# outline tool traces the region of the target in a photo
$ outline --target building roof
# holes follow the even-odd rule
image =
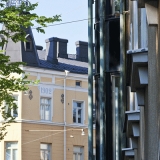
[[[73,73],[84,74],[88,74],[88,63],[79,61],[78,62],[75,58],[75,56],[68,56],[70,57],[69,59],[61,58],[57,58],[58,60],[58,64],[53,64],[46,60],[45,61],[46,51],[37,50],[38,55],[39,57],[40,65],[39,67],[43,68],[56,70],[61,71],[67,70]]]

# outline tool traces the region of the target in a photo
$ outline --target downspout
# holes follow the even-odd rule
[[[105,128],[105,120],[104,116],[105,112],[104,93],[105,83],[104,85],[105,73],[104,75],[105,67],[105,47],[104,43],[105,37],[106,36],[105,33],[105,0],[100,0],[100,6],[99,4],[100,10],[100,41],[100,80],[99,87],[100,93],[99,97],[100,111],[100,142],[100,149],[99,160],[105,160],[106,154],[104,151],[105,147],[105,134],[104,136]]]
[[[64,160],[66,160],[66,78],[69,72],[70,71],[65,70],[65,74],[64,83]]]
[[[92,160],[93,158],[93,0],[88,0],[88,160]]]
[[[123,126],[124,124],[125,118],[126,102],[126,86],[125,88],[126,82],[126,66],[125,68],[126,64],[126,55],[125,50],[126,52],[125,45],[125,11],[124,13],[125,9],[125,0],[120,0],[120,105],[121,109],[120,112],[121,122],[120,126]],[[126,146],[122,146],[125,145],[125,135],[124,135],[122,130],[121,130],[119,135],[120,135],[119,139],[120,143],[120,147],[121,149],[125,147]],[[122,153],[120,151],[120,157],[122,157]]]

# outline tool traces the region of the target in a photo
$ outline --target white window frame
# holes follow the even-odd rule
[[[17,100],[12,101],[15,103],[16,103],[17,107],[16,111],[17,109],[17,116],[14,116],[14,115],[13,111],[15,110],[11,109],[11,116],[16,118],[17,120],[19,113],[18,115],[19,111],[19,95],[16,94],[12,96],[16,99],[15,97],[17,97]],[[6,105],[6,111],[5,111],[7,114],[8,110],[8,105],[4,104]]]
[[[25,50],[26,51],[32,51],[33,50],[32,39],[30,35],[26,38],[26,42],[24,42]],[[31,44],[30,45],[30,48],[27,48],[27,43]]]
[[[82,146],[73,146],[73,155],[77,155],[75,156],[76,158],[72,160],[79,160],[78,157],[78,155],[81,155],[80,160],[84,160],[84,147]],[[81,151],[78,151],[79,150]]]
[[[44,160],[42,159],[41,158],[41,152],[45,153],[46,152],[50,153],[49,154],[49,159],[47,159],[47,160],[51,160],[51,144],[45,143],[41,143],[40,146],[40,160]],[[41,148],[41,144],[46,145],[47,145],[47,149],[43,149]],[[44,158],[46,159],[46,157]]]
[[[52,121],[52,98],[51,97],[47,97],[41,96],[40,99],[40,120],[43,121]],[[50,101],[50,105],[49,114],[49,120],[46,120],[46,118],[44,119],[42,119],[42,114],[41,110],[42,112],[41,107],[41,100],[42,98],[47,99],[51,100]],[[44,117],[45,115],[45,110],[44,112]]]
[[[13,150],[17,150],[17,156],[18,158],[18,142],[16,141],[11,141],[13,142],[7,141],[5,143],[5,160],[8,160],[6,154],[8,149],[9,150],[11,151],[10,157],[11,155],[10,159],[11,158],[10,160],[15,160],[17,159],[13,159]],[[7,148],[7,143],[12,143],[13,145],[13,143],[17,144],[17,146],[12,146]]]
[[[72,122],[75,124],[84,124],[85,116],[85,102],[83,101],[73,100],[72,107],[72,121],[73,119],[73,109],[76,108],[76,111],[77,109],[76,114],[76,122]],[[82,109],[81,116],[81,123],[78,123],[78,109],[77,108],[78,108],[80,107],[75,107],[74,105],[76,103],[81,103],[81,109],[82,107],[81,111]]]

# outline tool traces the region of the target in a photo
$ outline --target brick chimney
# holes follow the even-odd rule
[[[68,58],[67,50],[67,46],[68,40],[66,39],[62,39],[58,38],[57,49],[57,51],[58,57],[63,58],[69,59]]]
[[[88,62],[88,42],[78,41],[74,44],[76,44],[76,60],[84,62]]]
[[[46,60],[53,64],[58,64],[57,53],[57,48],[58,38],[57,37],[53,37],[51,38],[50,38],[45,41],[46,43],[46,55],[45,60]]]

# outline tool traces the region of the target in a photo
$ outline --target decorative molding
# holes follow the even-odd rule
[[[140,111],[139,110],[137,111],[128,111],[124,112],[126,113],[128,117],[128,121],[140,121]]]
[[[31,101],[33,97],[32,93],[32,91],[31,89],[28,93],[29,94],[29,98]]]
[[[63,123],[58,122],[46,121],[39,121],[31,120],[23,119],[20,119],[16,120],[16,122],[23,123],[39,124],[49,125],[56,126],[63,126],[77,128],[88,128],[88,124],[73,124],[75,123],[70,124],[66,124],[66,125]]]
[[[139,76],[140,84],[148,84],[148,67],[138,67]]]
[[[64,102],[64,94],[61,94],[61,101],[63,105]]]
[[[36,76],[38,72],[40,75],[43,74],[51,77],[53,75],[60,78],[64,78],[65,76],[65,72],[58,71],[46,69],[38,68],[27,66],[23,66],[21,67],[27,74],[28,72],[31,73],[36,74]],[[70,73],[68,76],[69,79],[75,79],[85,81],[85,80],[88,81],[88,74],[82,74]]]
[[[125,152],[125,156],[128,157],[134,157],[135,156],[134,149],[132,148],[124,148],[121,150]]]
[[[40,91],[40,96],[48,97],[52,97],[53,93],[54,90],[52,85],[47,85],[39,84],[38,86],[40,87],[38,87]]]
[[[138,106],[145,106],[144,95],[144,90],[143,89],[139,89],[136,91],[138,103]]]

